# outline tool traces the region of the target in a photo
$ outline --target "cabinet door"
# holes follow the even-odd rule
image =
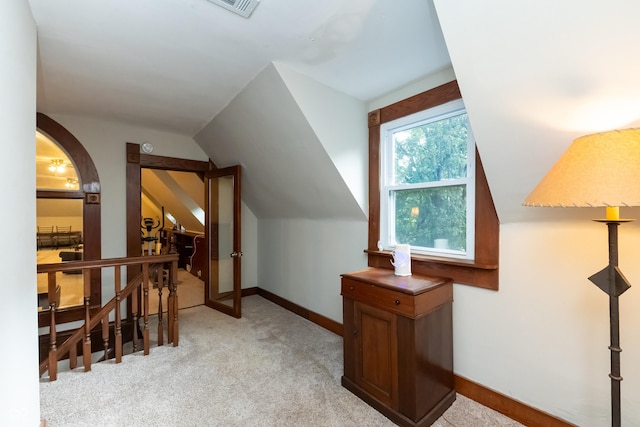
[[[398,385],[397,358],[397,320],[395,314],[366,305],[355,301],[354,310],[355,323],[357,330],[355,341],[355,356],[356,384],[388,406],[397,408]]]

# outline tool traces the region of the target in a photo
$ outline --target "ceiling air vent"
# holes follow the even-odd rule
[[[240,15],[248,19],[252,13],[257,6],[260,0],[207,0],[210,2],[218,5],[224,8]]]

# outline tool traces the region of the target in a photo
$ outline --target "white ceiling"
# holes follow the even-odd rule
[[[48,114],[71,114],[131,123],[193,136],[208,123],[262,70],[273,61],[278,61],[320,82],[364,101],[373,99],[450,66],[449,57],[431,0],[262,0],[249,20],[205,0],[29,0],[38,29],[38,111]]]
[[[520,204],[575,137],[588,133],[616,128],[640,126],[640,56],[636,54],[640,33],[640,2],[633,0],[606,2],[598,0],[482,0],[437,0],[438,18],[431,0],[262,0],[249,20],[204,0],[29,0],[38,28],[38,111],[48,114],[65,114],[96,117],[194,136],[204,129],[225,107],[274,61],[363,101],[372,100],[453,65],[462,92],[501,223],[577,216],[575,211],[524,208]],[[592,218],[598,214],[581,210]]]

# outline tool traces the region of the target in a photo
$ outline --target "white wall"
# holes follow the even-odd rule
[[[258,220],[252,211],[247,207],[245,203],[242,203],[241,216],[241,249],[243,253],[241,260],[241,272],[242,288],[250,288],[258,286],[258,264],[259,260],[258,243],[259,236],[258,233]]]
[[[456,78],[453,68],[448,67],[438,72],[427,76],[419,80],[402,87],[397,90],[375,99],[369,101],[368,107],[368,111],[372,111],[389,105],[444,84],[456,79]]]
[[[367,136],[362,122],[358,122],[358,110],[366,118],[366,111],[360,102],[325,86],[317,84],[289,69],[282,76],[274,65],[269,65],[232,100],[227,107],[199,132],[194,138],[219,167],[241,164],[243,168],[243,199],[259,218],[363,219],[365,215],[354,194],[363,192],[356,189],[362,186],[362,162],[359,158],[355,165],[359,173],[344,177],[336,166],[346,163],[340,157],[366,156],[367,145],[359,141],[345,140],[344,136],[361,135],[363,141]],[[312,109],[305,109],[305,104],[296,97],[300,94],[313,97],[318,104]],[[323,111],[333,120],[307,117]],[[319,141],[321,136],[335,138],[329,145]],[[325,129],[332,124],[335,128],[329,131]],[[288,79],[296,75],[290,86]],[[342,112],[343,118],[337,118]]]
[[[0,127],[3,133],[0,143],[1,152],[11,153],[11,160],[0,169],[0,180],[5,184],[1,195],[5,203],[0,211],[0,221],[4,226],[4,240],[15,244],[0,246],[0,266],[3,272],[0,312],[5,320],[10,319],[11,325],[3,328],[2,340],[5,344],[0,357],[0,425],[23,426],[37,426],[39,422],[39,404],[37,314],[35,309],[36,283],[35,257],[36,247],[34,232],[36,225],[35,200],[35,127],[36,105],[36,28],[27,0],[0,2],[0,57],[3,65],[0,74]]]
[[[313,130],[360,207],[365,216],[368,212],[368,156],[363,156],[368,150],[368,122],[362,121],[362,117],[367,115],[366,106],[363,102],[319,83],[306,76],[295,71],[283,64],[273,63],[298,105]],[[339,105],[339,108],[327,107]]]
[[[462,375],[581,426],[606,426],[610,420],[608,309],[608,296],[586,279],[607,265],[607,234],[605,225],[592,223],[589,218],[605,216],[603,210],[524,208],[521,203],[576,136],[600,131],[640,125],[640,87],[637,83],[640,61],[630,60],[628,52],[635,51],[640,29],[636,24],[640,3],[634,1],[606,2],[571,0],[560,2],[551,0],[522,2],[458,0],[435,0],[438,16],[469,115],[501,223],[500,291],[494,293],[457,285],[455,292],[454,320],[456,371]],[[639,332],[640,314],[637,308],[640,296],[637,286],[621,296],[622,426],[640,426]],[[637,225],[626,224],[620,228],[621,249],[620,267],[632,284],[640,280],[640,265],[634,259],[639,250]],[[622,214],[636,217],[638,207]]]
[[[261,209],[261,217],[258,222],[259,287],[305,308],[342,323],[342,302],[340,294],[340,274],[366,268],[367,261],[364,251],[367,245],[368,145],[366,104],[314,81],[279,63],[266,68],[197,138],[199,142],[212,151],[213,159],[222,150],[229,151],[221,163],[240,162],[247,168],[247,174],[257,174],[262,179],[247,182],[252,189],[268,202],[255,202]],[[247,112],[257,108],[264,110],[266,105],[278,105],[277,109],[269,109],[269,114],[255,114],[250,121],[256,135],[249,134],[246,122]],[[300,135],[307,135],[305,149],[300,149]],[[294,128],[301,128],[301,132],[289,132]],[[257,121],[255,117],[263,117],[263,122]],[[223,147],[216,151],[216,144]]]
[[[368,222],[364,221],[285,219],[261,219],[258,224],[259,234],[259,286],[264,289],[317,313],[342,323],[342,302],[340,294],[340,274],[366,268],[366,257],[363,251],[366,247]]]
[[[49,116],[59,122],[81,142],[95,163],[101,184],[102,258],[122,257],[126,255],[126,142],[136,143],[151,142],[155,148],[153,154],[165,156],[206,161],[208,158],[191,138],[185,136],[111,122],[80,117],[56,115]]]
[[[36,218],[38,227],[53,227],[53,231],[56,231],[56,226],[65,227],[71,226],[71,231],[83,231],[83,220],[82,216],[83,200],[79,199],[68,199],[64,200],[58,199],[36,199]]]
[[[67,227],[71,226],[71,231],[83,231],[83,222],[82,217],[70,217],[48,216],[39,216],[37,219],[37,226],[42,227],[53,227],[54,232],[57,227]]]
[[[363,251],[367,248],[368,221],[321,219],[280,219],[259,219],[259,286],[301,306],[342,323],[342,302],[340,294],[340,274],[367,268],[367,258]],[[313,117],[323,110],[328,112],[330,118],[335,111],[341,111],[345,101],[351,117],[353,129],[342,129],[345,133],[363,139],[340,147],[335,141],[327,141],[328,147],[327,152],[334,163],[345,166],[341,158],[345,154],[352,155],[356,149],[364,162],[368,162],[368,134],[360,130],[367,122],[367,111],[376,109],[448,82],[454,78],[453,70],[449,68],[370,102],[358,119],[353,112],[357,110],[354,99],[347,100],[331,92],[321,96],[322,86],[312,84],[279,65],[278,70],[283,73],[283,77],[305,116]],[[341,173],[342,177],[350,188],[357,188],[361,183],[361,160],[356,163],[357,174]],[[315,117],[313,121],[318,135],[323,134],[322,127],[329,125],[324,121]],[[319,107],[309,108],[304,106],[319,99],[323,102]],[[361,193],[353,190],[353,198]],[[302,98],[313,95],[313,100]],[[349,126],[342,122],[341,127]]]
[[[102,187],[101,204],[102,258],[121,257],[126,255],[126,142],[136,143],[151,142],[155,148],[152,154],[163,156],[204,161],[208,161],[208,157],[191,137],[123,124],[72,116],[51,115],[52,118],[60,123],[82,143],[95,163]],[[244,287],[257,286],[257,252],[250,250],[244,250],[242,275]],[[250,210],[243,208],[243,247],[252,248],[257,247],[257,221]],[[102,299],[108,299],[109,294]]]
[[[608,296],[586,278],[606,267],[608,262],[606,225],[586,221],[571,223],[530,223],[508,224],[501,227],[500,289],[497,293],[457,284],[454,291],[454,349],[456,373],[547,412],[581,426],[601,426],[610,423],[609,336]],[[640,358],[640,334],[637,327],[640,322],[640,293],[635,286],[620,297],[622,364],[622,425],[640,425],[640,366],[636,363]],[[640,228],[624,224],[619,230],[620,250],[620,268],[632,285],[640,283],[640,266],[635,259],[640,250]]]

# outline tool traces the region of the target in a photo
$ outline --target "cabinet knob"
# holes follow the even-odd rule
[[[394,301],[395,305],[400,305],[400,300],[395,299],[397,300]]]
[[[354,290],[354,286],[350,286],[350,290],[353,291]]]

